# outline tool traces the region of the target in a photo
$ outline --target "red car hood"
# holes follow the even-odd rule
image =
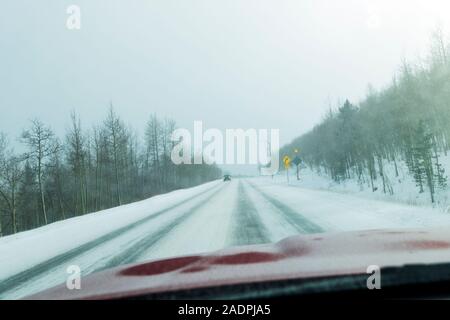
[[[158,293],[223,285],[229,285],[256,282],[358,274],[365,274],[369,265],[376,265],[380,267],[401,266],[406,264],[450,262],[450,229],[412,230],[375,230],[359,232],[332,233],[294,236],[270,245],[256,245],[232,248],[208,254],[180,257],[123,266],[82,277],[81,290],[68,290],[64,284],[28,297],[28,299],[106,299],[137,296],[144,294]]]

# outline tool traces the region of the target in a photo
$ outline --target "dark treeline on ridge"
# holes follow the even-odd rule
[[[384,193],[393,194],[392,181],[399,178],[398,167],[400,163],[404,164],[416,182],[418,193],[429,192],[430,202],[435,202],[435,195],[438,188],[445,189],[447,180],[440,158],[450,150],[450,46],[445,40],[441,31],[437,31],[433,36],[432,45],[428,57],[416,64],[403,63],[400,71],[389,87],[377,92],[371,90],[364,101],[357,106],[347,101],[336,110],[330,110],[321,123],[283,148],[282,154],[292,154],[293,149],[300,148],[303,161],[312,169],[324,173],[337,182],[349,179],[357,179],[360,184],[365,184],[375,192],[374,180],[378,182]],[[393,174],[386,174],[385,166],[393,168]]]
[[[173,143],[170,138],[176,123],[169,119],[161,120],[154,115],[150,116],[146,126],[144,137],[139,138],[132,128],[127,127],[111,107],[105,120],[91,130],[83,130],[79,117],[75,114],[71,114],[71,125],[63,139],[59,139],[47,125],[36,119],[31,121],[30,127],[23,131],[20,140],[26,147],[27,151],[23,154],[15,154],[8,144],[8,139],[5,134],[0,133],[0,236],[35,228],[49,223],[132,202],[177,189],[196,185],[218,178],[221,174],[219,167],[208,165],[174,165],[170,159]]]

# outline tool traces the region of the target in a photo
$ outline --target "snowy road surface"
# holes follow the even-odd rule
[[[390,228],[402,228],[450,225],[450,216],[435,210],[360,198],[355,196],[331,192],[307,189],[273,181],[269,178],[254,178],[250,179],[235,179],[230,182],[215,181],[193,188],[173,192],[135,203],[56,223],[37,229],[0,239],[0,298],[5,299],[19,298],[66,281],[68,265],[79,265],[83,275],[122,264],[173,256],[207,252],[233,246],[276,242],[288,236],[303,233]]]

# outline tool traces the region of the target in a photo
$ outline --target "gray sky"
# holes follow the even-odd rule
[[[181,127],[192,128],[193,120],[203,120],[205,127],[232,128],[280,128],[282,143],[288,142],[317,123],[331,103],[348,98],[356,101],[364,97],[370,82],[376,89],[388,84],[403,57],[414,58],[422,54],[428,45],[430,33],[439,22],[445,27],[450,17],[450,4],[446,1],[437,1],[285,0],[194,0],[151,1],[75,0],[70,1],[38,0],[2,0],[0,7],[0,129],[14,139],[34,116],[51,125],[59,135],[64,134],[70,111],[74,109],[80,114],[86,127],[104,118],[111,99],[119,114],[142,133],[146,120],[151,112],[174,118]],[[81,7],[81,31],[66,30],[66,9],[71,3]]]

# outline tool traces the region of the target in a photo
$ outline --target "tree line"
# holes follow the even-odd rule
[[[437,190],[447,188],[447,178],[441,162],[442,155],[446,156],[450,148],[450,46],[439,29],[434,33],[431,48],[427,57],[415,63],[403,62],[399,71],[389,86],[379,92],[370,88],[367,97],[357,106],[347,100],[335,110],[331,110],[324,116],[323,121],[307,133],[299,137],[280,151],[284,154],[292,154],[293,148],[299,148],[304,162],[312,169],[324,173],[337,182],[352,178],[358,180],[360,184],[366,184],[375,192],[380,187],[384,193],[394,194],[392,183],[394,178],[400,181],[398,167],[401,161],[406,164],[409,172],[416,182],[418,193],[429,192],[430,201],[434,203]],[[387,164],[392,168],[393,174],[388,173],[386,169]]]
[[[71,114],[70,126],[64,138],[60,140],[49,126],[37,119],[32,120],[29,127],[22,134],[19,139],[26,148],[26,152],[19,154],[15,153],[6,134],[0,132],[0,236],[19,232],[69,218],[132,202],[180,188],[190,187],[218,178],[222,172],[216,165],[174,165],[169,157],[175,141],[171,141],[171,135],[176,126],[172,119],[160,119],[155,115],[151,115],[146,125],[144,137],[139,137],[132,127],[126,126],[111,106],[104,121],[89,130],[84,130],[80,119],[75,113]]]

